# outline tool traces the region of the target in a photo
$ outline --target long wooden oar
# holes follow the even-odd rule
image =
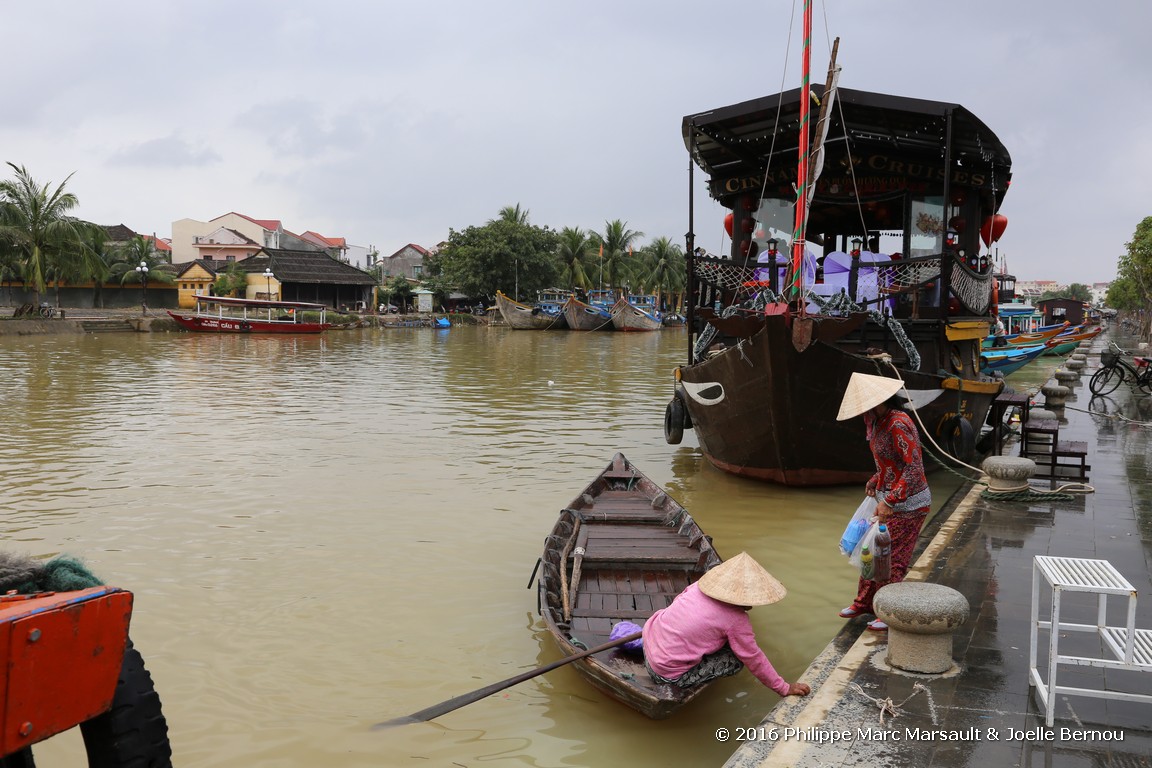
[[[641,638],[642,633],[638,632],[564,658],[557,661],[502,681],[440,703],[406,716],[375,724],[373,730],[388,728],[400,725],[427,721],[482,699],[494,693],[578,660]]]

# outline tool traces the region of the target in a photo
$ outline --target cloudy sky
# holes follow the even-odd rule
[[[0,159],[25,166],[38,181],[56,183],[69,176],[81,218],[168,237],[175,219],[207,220],[230,211],[281,220],[291,232],[313,230],[390,254],[409,242],[432,246],[454,229],[485,223],[507,204],[528,208],[533,224],[602,230],[606,219],[624,219],[632,229],[682,242],[687,226],[687,155],[679,133],[682,116],[798,86],[798,10],[788,1],[586,0],[564,3],[541,0],[388,0],[133,2],[59,1],[5,4],[6,75],[0,78]],[[1018,278],[1090,283],[1110,279],[1138,222],[1152,214],[1151,2],[1138,0],[1099,3],[1064,0],[966,0],[962,4],[901,0],[815,0],[813,79],[822,82],[832,38],[838,37],[844,87],[961,103],[997,133],[1013,155],[1013,184],[1002,209],[1010,221],[999,250]],[[698,242],[713,251],[724,250],[721,208],[700,191],[696,203]]]

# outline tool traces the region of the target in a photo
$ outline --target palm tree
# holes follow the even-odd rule
[[[84,223],[68,213],[79,204],[76,196],[64,190],[70,175],[53,190],[50,185],[41,185],[32,178],[25,168],[9,162],[16,178],[0,182],[0,238],[16,255],[24,279],[32,288],[36,305],[40,303],[40,294],[45,291],[47,276],[60,271],[58,264],[63,258],[63,254],[78,247],[83,238]]]
[[[109,268],[105,258],[107,232],[103,227],[86,222],[80,222],[77,226],[79,240],[70,247],[60,251],[54,260],[45,267],[45,278],[55,284],[56,306],[60,306],[60,288],[62,284],[86,282],[90,280],[94,283],[98,295],[100,283],[107,277]]]
[[[686,263],[681,247],[677,244],[673,243],[666,237],[658,237],[643,250],[647,269],[642,279],[645,288],[657,294],[663,300],[667,298],[666,307],[679,309],[680,301],[673,299],[673,294],[682,294],[686,285]]]
[[[630,256],[634,241],[644,236],[644,232],[634,231],[627,228],[627,223],[618,219],[610,222],[605,222],[605,230],[603,235],[595,235],[596,245],[603,247],[602,255],[605,273],[610,287],[618,287],[625,271],[626,258]]]
[[[521,208],[520,204],[516,202],[515,206],[505,206],[500,210],[497,220],[523,225],[529,225],[529,210]]]
[[[117,248],[109,268],[109,274],[123,285],[139,281],[143,293],[147,282],[153,282],[167,284],[174,282],[175,277],[168,262],[155,251],[153,241],[137,234],[127,243]],[[138,270],[138,267],[146,267],[146,270]]]
[[[92,266],[91,272],[87,277],[93,281],[94,301],[94,306],[103,308],[103,284],[110,276],[111,266],[117,255],[117,249],[110,247],[107,232],[102,226],[92,225],[86,229],[81,249],[85,250]]]
[[[587,263],[591,253],[591,240],[582,228],[565,227],[560,234],[557,254],[563,266],[561,277],[563,285],[574,288],[578,287],[587,290],[595,284],[595,273],[590,274],[591,265]]]

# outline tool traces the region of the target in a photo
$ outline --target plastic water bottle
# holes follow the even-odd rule
[[[891,539],[890,534],[885,524],[880,524],[873,541],[874,552],[873,563],[873,573],[872,580],[879,582],[888,582],[891,577]]]
[[[860,568],[861,578],[866,580],[870,580],[874,578],[873,574],[874,568],[873,555],[869,547],[866,545],[861,548],[861,564]]]

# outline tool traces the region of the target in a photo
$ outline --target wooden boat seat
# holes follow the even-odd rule
[[[582,560],[584,568],[594,567],[598,564],[628,562],[647,566],[655,564],[674,565],[694,565],[700,560],[701,552],[689,546],[689,542],[673,528],[662,526],[637,526],[633,524],[619,524],[605,523],[590,527]]]

